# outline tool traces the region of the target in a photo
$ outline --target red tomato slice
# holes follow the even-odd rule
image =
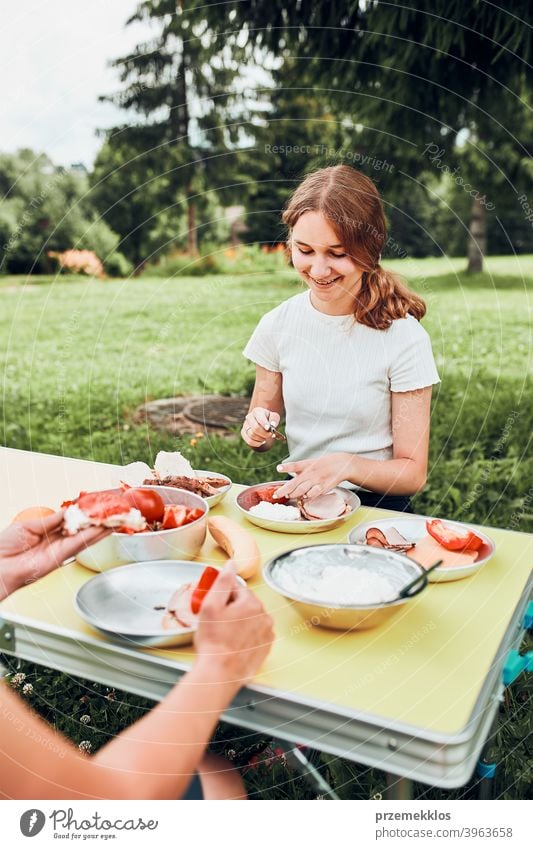
[[[130,507],[137,508],[141,513],[149,524],[161,521],[164,515],[165,507],[163,500],[158,492],[152,489],[130,488],[121,493],[121,498],[125,500]]]
[[[206,567],[203,572],[196,587],[193,590],[191,597],[191,610],[193,614],[198,614],[205,597],[218,577],[220,571],[212,567]]]
[[[187,508],[187,516],[186,523],[190,523],[197,520],[199,518],[204,515],[204,511],[200,508]]]
[[[166,504],[164,510],[164,515],[162,523],[162,529],[166,530],[180,527],[186,523],[187,519],[187,509],[184,505],[172,504]]]
[[[426,520],[426,527],[430,535],[441,545],[446,549],[452,551],[474,550],[475,551],[479,550],[483,544],[483,540],[471,530],[467,528],[461,529],[445,525],[440,519]]]
[[[279,498],[274,498],[274,493],[279,489],[282,484],[277,486],[266,487],[260,490],[256,490],[255,495],[258,497],[259,501],[265,501],[274,504],[288,504],[289,499],[285,497]]]

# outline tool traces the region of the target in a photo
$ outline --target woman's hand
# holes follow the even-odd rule
[[[275,494],[275,498],[286,497],[293,498],[304,497],[315,497],[325,493],[337,486],[341,482],[351,477],[353,462],[353,454],[338,452],[316,459],[310,459],[294,462],[285,463],[276,467],[279,472],[296,473],[292,479],[277,489]]]
[[[67,559],[75,555],[84,548],[97,542],[109,534],[112,530],[99,527],[91,527],[81,531],[74,536],[64,537],[62,531],[64,511],[58,511],[52,515],[42,518],[20,522],[15,522],[0,532],[0,600],[20,587],[37,580],[59,566]]]
[[[245,418],[241,433],[242,438],[251,448],[256,449],[260,448],[264,446],[270,448],[274,440],[269,430],[270,425],[277,427],[280,421],[280,416],[279,414],[264,407],[256,406],[250,410]]]
[[[232,569],[226,567],[219,576],[203,602],[195,639],[198,664],[205,666],[210,678],[214,676],[219,682],[234,685],[236,690],[253,678],[269,653],[274,637],[272,618],[267,614],[261,602],[249,589],[238,582]]]

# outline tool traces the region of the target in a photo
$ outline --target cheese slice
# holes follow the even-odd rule
[[[164,478],[168,476],[182,476],[194,478],[196,477],[195,473],[190,464],[180,452],[173,452],[159,451],[154,464],[156,474],[160,478]]]
[[[441,558],[443,562],[439,568],[462,566],[470,565],[476,561],[479,553],[475,551],[459,552],[449,551],[442,546],[434,539],[428,535],[417,542],[415,548],[409,552],[409,556],[425,568],[428,568]]]

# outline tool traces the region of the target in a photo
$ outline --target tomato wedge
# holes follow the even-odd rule
[[[483,540],[471,530],[467,528],[458,528],[445,525],[440,519],[426,520],[426,527],[429,534],[441,545],[446,549],[450,551],[458,551],[469,550],[478,551],[483,544]]]
[[[204,569],[197,585],[193,590],[191,597],[191,610],[193,614],[198,614],[200,610],[205,597],[215,582],[219,574],[219,570],[209,566]]]
[[[184,505],[171,504],[165,506],[164,515],[162,523],[162,529],[166,530],[167,529],[179,528],[186,523],[187,509]]]
[[[288,497],[274,498],[274,493],[280,488],[282,484],[277,486],[266,487],[260,490],[256,490],[255,494],[259,501],[263,501],[268,502],[274,504],[288,504],[289,500]]]
[[[201,517],[204,512],[201,508],[192,508],[177,504],[165,505],[164,515],[162,523],[162,530],[178,528],[190,523]]]
[[[149,524],[163,520],[165,506],[163,500],[159,493],[153,489],[133,488],[128,488],[122,492],[121,497],[132,507],[137,508]]]

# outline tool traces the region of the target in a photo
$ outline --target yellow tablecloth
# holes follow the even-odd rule
[[[310,627],[286,601],[269,589],[259,577],[249,583],[275,618],[276,643],[256,682],[289,694],[303,704],[330,703],[350,712],[359,712],[447,735],[457,734],[465,727],[530,575],[533,559],[533,536],[487,528],[496,545],[496,555],[473,576],[456,582],[433,584],[378,630],[345,633]],[[76,496],[79,490],[111,486],[113,466],[1,448],[0,458],[3,486],[0,495],[0,524],[6,524],[19,509],[36,503],[57,507],[64,498]],[[95,573],[73,563],[12,595],[0,605],[0,614],[16,616],[67,629],[79,635],[99,636],[78,617],[71,602],[78,588]],[[311,543],[345,541],[352,526],[389,514],[385,511],[363,508],[341,526],[324,534],[300,535],[278,534],[259,529],[242,519],[233,502],[237,486],[212,513],[221,513],[243,523],[256,538],[265,560],[283,551]],[[189,664],[193,659],[193,649],[177,650],[151,650],[147,653]],[[218,563],[226,558],[208,537],[198,560]]]

